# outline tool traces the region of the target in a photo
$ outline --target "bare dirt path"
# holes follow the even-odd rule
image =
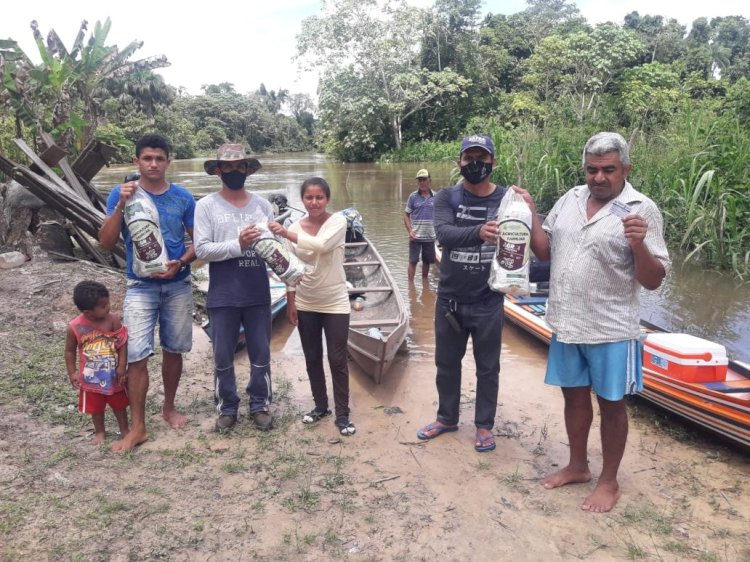
[[[600,516],[578,509],[591,483],[549,491],[541,487],[541,477],[568,458],[560,395],[542,383],[546,350],[509,327],[504,332],[497,450],[482,455],[473,451],[473,379],[470,369],[464,381],[463,417],[459,431],[426,443],[417,441],[415,430],[434,417],[436,394],[429,331],[423,322],[416,322],[411,354],[400,357],[386,383],[378,387],[352,368],[352,411],[358,434],[342,438],[328,419],[315,427],[302,426],[299,413],[312,405],[297,336],[283,320],[275,325],[273,356],[277,427],[267,435],[254,430],[244,415],[234,433],[224,437],[211,432],[214,421],[210,348],[204,333],[196,326],[194,351],[189,354],[177,401],[193,420],[185,429],[171,430],[159,419],[160,381],[154,377],[149,402],[150,441],[127,456],[90,445],[90,422],[75,411],[76,394],[66,381],[63,357],[64,326],[75,314],[70,295],[77,281],[93,277],[110,286],[115,309],[120,310],[124,284],[121,277],[86,264],[59,264],[38,258],[18,269],[0,271],[0,560],[480,560],[750,560],[750,455],[694,435],[637,401],[631,408],[631,432],[621,472],[622,498],[614,511]],[[591,469],[596,474],[602,466],[598,434],[591,433]],[[247,358],[238,354],[238,373],[247,373]]]

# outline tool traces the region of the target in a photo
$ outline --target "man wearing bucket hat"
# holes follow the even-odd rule
[[[111,446],[114,451],[127,452],[148,439],[145,421],[146,398],[149,385],[148,360],[154,353],[154,339],[157,322],[162,352],[162,375],[164,390],[163,418],[173,429],[183,426],[188,420],[175,409],[175,398],[182,372],[183,354],[192,349],[192,313],[193,303],[189,264],[196,258],[192,247],[185,244],[185,234],[192,236],[195,202],[193,195],[183,187],[166,181],[166,172],[170,163],[170,147],[166,139],[154,134],[146,134],[136,143],[134,161],[140,174],[139,179],[124,182],[112,189],[107,202],[107,216],[99,232],[99,238],[103,247],[112,250],[122,234],[126,248],[128,282],[124,305],[124,323],[129,329],[127,387],[131,407],[132,423],[129,433]],[[134,254],[131,234],[126,221],[125,207],[141,188],[147,194],[158,211],[159,225],[168,257],[166,272],[140,278],[133,270]]]
[[[259,161],[246,155],[244,147],[238,144],[225,144],[218,148],[216,159],[205,161],[204,168],[208,174],[218,176],[222,183],[220,191],[203,197],[196,206],[194,235],[197,258],[209,262],[209,286],[206,304],[213,333],[212,339],[215,373],[214,378],[218,417],[214,426],[217,431],[229,431],[237,422],[240,400],[238,395],[234,365],[234,352],[240,333],[240,326],[244,327],[247,351],[250,362],[250,378],[246,390],[249,400],[249,413],[256,427],[264,431],[271,429],[273,420],[269,412],[272,396],[270,362],[271,310],[269,280],[265,262],[250,247],[263,235],[259,226],[274,220],[272,206],[268,201],[248,191],[245,186],[246,178],[262,167]]]
[[[495,219],[499,205],[508,189],[490,182],[490,175],[496,163],[494,143],[489,136],[473,135],[462,139],[457,163],[464,181],[436,193],[434,205],[434,224],[437,240],[443,247],[435,315],[435,342],[436,382],[439,398],[436,420],[417,431],[418,438],[425,440],[458,430],[461,390],[462,361],[471,335],[477,380],[474,423],[476,427],[474,447],[479,453],[495,449],[495,439],[492,431],[496,414],[499,380],[499,358],[503,320],[503,295],[491,290],[487,284],[497,239],[497,225]]]
[[[404,223],[409,236],[409,251],[408,282],[413,283],[416,272],[416,268],[421,253],[422,261],[422,277],[426,278],[429,272],[430,264],[435,263],[435,249],[434,245],[435,237],[433,222],[433,211],[434,195],[431,189],[431,180],[428,170],[420,169],[416,175],[418,190],[411,193],[407,201],[404,218]]]

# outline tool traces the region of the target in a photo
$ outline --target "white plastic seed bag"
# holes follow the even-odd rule
[[[498,230],[498,239],[495,256],[492,262],[488,283],[490,288],[495,291],[521,296],[529,294],[529,273],[532,212],[522,196],[510,188],[508,192],[503,198],[497,214]]]
[[[133,272],[140,277],[148,277],[156,273],[163,273],[167,271],[168,256],[161,231],[158,211],[153,201],[142,187],[138,186],[133,195],[126,203],[124,210],[125,221],[131,236],[133,249]]]
[[[271,270],[288,286],[296,286],[300,281],[304,275],[312,270],[312,266],[302,261],[293,253],[289,249],[285,243],[276,239],[269,229],[267,223],[263,222],[259,222],[254,225],[263,232],[263,237],[252,244],[252,248],[266,263]]]

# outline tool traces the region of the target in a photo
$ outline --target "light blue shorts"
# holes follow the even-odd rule
[[[571,344],[558,342],[556,337],[553,333],[549,351],[545,383],[562,387],[580,387],[591,386],[598,396],[610,401],[619,401],[627,394],[634,394],[643,390],[641,344],[637,339],[597,344]]]
[[[132,363],[154,355],[154,335],[157,322],[159,326],[160,343],[164,351],[181,354],[190,351],[192,346],[192,323],[193,301],[191,282],[189,278],[169,283],[158,283],[135,280],[128,280],[124,306],[124,314],[123,323],[128,327],[128,362]]]

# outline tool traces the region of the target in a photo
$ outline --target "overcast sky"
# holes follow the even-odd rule
[[[44,36],[53,27],[68,47],[72,44],[81,21],[87,19],[91,31],[96,21],[111,18],[112,26],[107,43],[123,47],[135,39],[145,41],[143,46],[135,55],[135,59],[164,53],[171,63],[170,67],[158,70],[170,85],[183,87],[191,94],[201,94],[201,85],[231,82],[240,93],[255,91],[263,82],[268,90],[286,89],[292,92],[314,93],[317,83],[314,74],[299,74],[293,59],[296,37],[303,18],[320,13],[320,0],[284,0],[227,4],[219,2],[217,10],[230,5],[230,10],[211,13],[207,8],[213,4],[199,4],[200,9],[189,10],[184,2],[178,9],[170,2],[158,1],[151,3],[123,1],[107,2],[100,0],[27,0],[14,2],[12,9],[4,9],[0,21],[0,39],[14,38],[34,61],[39,60],[29,25],[36,18]],[[687,26],[697,17],[740,15],[750,19],[750,1],[714,0],[705,3],[682,0],[579,0],[576,4],[590,24],[610,20],[621,24],[625,14],[635,10],[641,14],[662,15],[675,18]],[[523,10],[527,4],[521,0],[484,0],[484,12],[511,14]],[[412,4],[427,7],[432,0],[409,0]]]

